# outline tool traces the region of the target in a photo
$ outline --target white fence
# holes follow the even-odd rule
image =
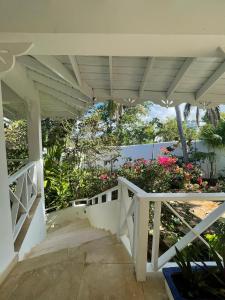
[[[26,219],[29,215],[30,210],[37,196],[37,177],[36,162],[30,162],[15,173],[9,177],[9,189],[11,206],[12,222],[14,241],[15,241]]]
[[[141,158],[148,159],[156,159],[159,155],[163,155],[162,154],[159,148],[164,147],[172,146],[178,142],[172,141],[170,142],[166,142],[150,144],[131,145],[125,146],[120,146],[120,156],[116,162],[114,163],[114,167],[117,168],[122,165],[123,165],[125,161],[129,158],[133,160]],[[211,152],[215,152],[215,163],[214,168],[215,174],[225,174],[225,149],[209,149],[206,144],[202,141],[193,141],[192,144],[192,148],[196,151],[204,152],[206,153]],[[210,172],[211,168],[209,162],[201,163],[201,169],[203,170],[204,176],[209,177]],[[175,155],[182,156],[182,151],[179,146],[174,152]],[[102,161],[97,163],[103,167],[106,162]],[[106,161],[110,159],[110,156],[104,159]]]

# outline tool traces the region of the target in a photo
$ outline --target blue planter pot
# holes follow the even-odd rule
[[[172,277],[175,273],[179,273],[180,272],[180,268],[178,267],[170,267],[166,268],[162,268],[164,269],[162,271],[166,281],[167,287],[168,290],[169,287],[169,292],[167,289],[168,295],[170,299],[179,300],[186,300],[186,299],[182,297],[177,289],[175,283],[174,285],[173,277]]]

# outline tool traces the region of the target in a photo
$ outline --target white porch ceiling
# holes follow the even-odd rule
[[[36,55],[17,58],[17,64],[23,67],[29,79],[33,81],[35,89],[39,91],[42,113],[44,117],[63,117],[70,118],[75,116],[86,109],[93,104],[93,98],[100,102],[110,99],[126,104],[134,104],[141,103],[145,101],[151,101],[158,104],[163,105],[162,100],[173,100],[173,105],[185,102],[200,106],[205,105],[214,106],[220,104],[225,104],[225,58],[211,57],[207,58],[173,57],[109,56],[88,56],[75,55],[46,56]],[[10,86],[10,81],[6,78],[5,83],[8,84],[3,86],[3,98],[5,114],[9,116],[15,114],[19,116],[24,116],[24,98],[22,94],[19,98],[15,85]],[[11,97],[14,93],[15,97]]]

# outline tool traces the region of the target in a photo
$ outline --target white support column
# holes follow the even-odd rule
[[[3,113],[2,101],[1,84],[0,80],[0,179],[1,177],[0,184],[0,282],[1,280],[1,276],[3,276],[3,272],[7,269],[15,256],[13,238],[11,213],[9,191],[8,175],[7,166],[7,162],[5,142],[4,132]]]
[[[28,116],[27,120],[28,130],[28,140],[29,160],[32,161],[36,161],[37,163],[37,189],[38,193],[42,195],[43,198],[44,196],[44,192],[43,173],[43,169],[42,148],[41,123],[40,102],[38,98],[35,102],[35,100],[30,101],[28,105]]]
[[[137,197],[137,229],[137,235],[135,239],[136,247],[136,258],[135,265],[136,275],[137,281],[145,281],[146,279],[147,258],[148,236],[148,232],[149,210],[149,202],[148,200]]]

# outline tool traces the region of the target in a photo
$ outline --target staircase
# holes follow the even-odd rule
[[[39,300],[65,300],[75,299],[79,300],[128,299],[149,299],[160,300],[167,299],[161,274],[156,274],[148,281],[141,283],[136,281],[133,264],[130,257],[122,243],[118,240],[116,236],[104,230],[91,227],[87,219],[76,218],[73,222],[67,222],[55,228],[50,228],[45,240],[31,250],[26,259],[18,263],[12,271],[0,289],[0,300],[28,300],[32,299]]]
[[[81,219],[77,218],[73,222],[69,222],[60,226],[55,229],[50,228],[48,231],[47,238],[40,244],[33,248],[27,256],[29,258],[38,256],[49,253],[58,251],[62,249],[78,247],[85,243],[103,238],[109,236],[108,232],[104,230],[98,229],[91,227],[88,219]]]

